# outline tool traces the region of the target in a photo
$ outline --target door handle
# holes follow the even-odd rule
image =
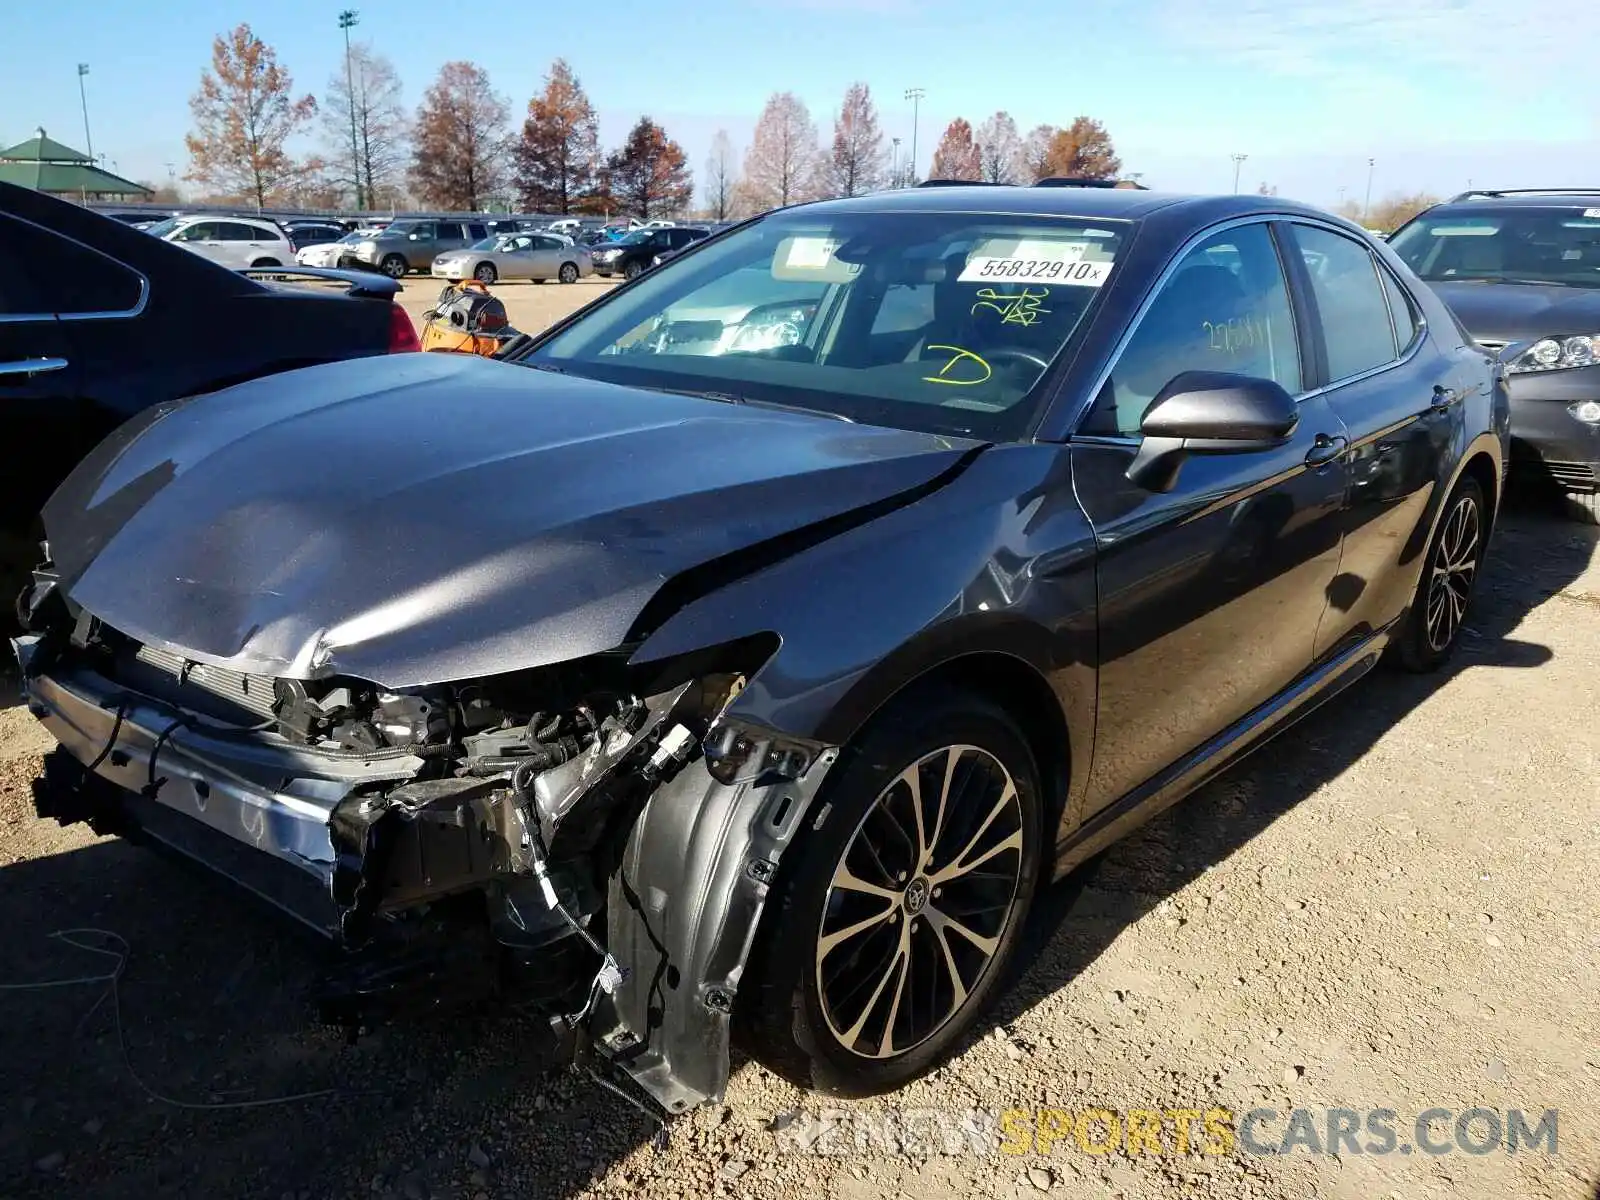
[[[1431,402],[1431,408],[1435,410],[1440,411],[1448,409],[1460,399],[1460,394],[1457,389],[1446,387],[1442,385],[1435,385]]]
[[[0,363],[0,376],[28,376],[61,370],[69,365],[68,360],[57,357],[35,358]]]
[[[1305,463],[1309,466],[1320,466],[1337,459],[1346,449],[1349,440],[1343,436],[1318,433],[1312,446],[1305,456]]]

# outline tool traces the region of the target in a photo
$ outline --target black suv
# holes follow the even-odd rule
[[[699,227],[675,226],[671,227],[637,230],[613,243],[597,245],[592,251],[596,272],[605,278],[619,273],[630,280],[655,264],[658,258],[665,258],[708,236],[710,231]]]
[[[1600,523],[1600,189],[1468,191],[1419,215],[1388,239],[1397,254],[1444,299],[1471,335],[1481,344],[1504,353],[1510,373],[1514,465],[1523,476],[1541,477],[1567,492],[1590,521]]]

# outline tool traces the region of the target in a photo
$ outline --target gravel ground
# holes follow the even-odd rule
[[[45,744],[21,708],[0,713],[0,984],[97,974],[109,961],[48,939],[51,931],[86,925],[118,932],[132,948],[117,1008],[96,985],[0,993],[0,1196],[329,1198],[696,1197],[1106,1196],[1158,1200],[1192,1196],[1600,1199],[1600,901],[1592,882],[1600,876],[1600,563],[1595,532],[1526,510],[1510,516],[1495,546],[1462,654],[1448,674],[1431,679],[1376,675],[1151,825],[1047,898],[1026,972],[995,1018],[951,1065],[887,1101],[834,1106],[796,1091],[753,1064],[738,1064],[726,1101],[676,1121],[659,1149],[649,1120],[587,1080],[549,1069],[543,1034],[528,1022],[496,1014],[386,1028],[352,1046],[307,1022],[300,1000],[313,960],[297,937],[220,886],[120,842],[34,820],[27,788]],[[1394,1108],[1402,1131],[1426,1107],[1559,1110],[1559,1153],[1411,1155],[1087,1155],[1069,1138],[1047,1155],[1017,1156],[936,1143],[928,1131],[971,1110],[1118,1108]],[[329,1089],[335,1093],[259,1108],[178,1108],[148,1092],[205,1107]],[[896,1148],[871,1134],[890,1119],[915,1135]],[[847,1132],[816,1138],[819,1122],[843,1118]]]

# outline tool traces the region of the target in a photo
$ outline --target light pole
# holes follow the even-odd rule
[[[1234,171],[1233,190],[1236,194],[1239,190],[1240,176],[1243,164],[1248,158],[1248,154],[1236,153],[1230,156],[1234,164]]]
[[[1367,161],[1368,165],[1365,199],[1363,207],[1363,226],[1367,223],[1370,210],[1370,202],[1375,162],[1375,158],[1369,157]]]
[[[358,11],[351,9],[339,12],[339,26],[344,33],[346,48],[347,97],[349,107],[352,154],[352,168],[355,187],[355,198],[357,211],[364,210],[360,155],[356,127],[356,99],[354,94],[350,36],[350,29],[358,23]]]
[[[920,87],[914,87],[905,90],[905,99],[913,103],[913,132],[910,159],[907,172],[908,183],[915,179],[917,164],[917,142],[920,102],[926,95],[925,89]]]
[[[901,185],[899,152],[902,140],[900,137],[892,137],[892,155],[891,186],[898,189]]]
[[[84,125],[87,154],[92,161],[94,157],[87,108],[85,78],[89,72],[89,65],[85,63],[78,63],[77,67],[80,89],[80,96]]]

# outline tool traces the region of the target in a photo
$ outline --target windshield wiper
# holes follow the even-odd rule
[[[834,419],[848,423],[856,423],[854,419],[834,411],[767,400],[754,400],[740,394],[711,390],[701,390],[682,388],[663,388],[650,389],[737,405],[757,407],[775,410],[797,412]]]

